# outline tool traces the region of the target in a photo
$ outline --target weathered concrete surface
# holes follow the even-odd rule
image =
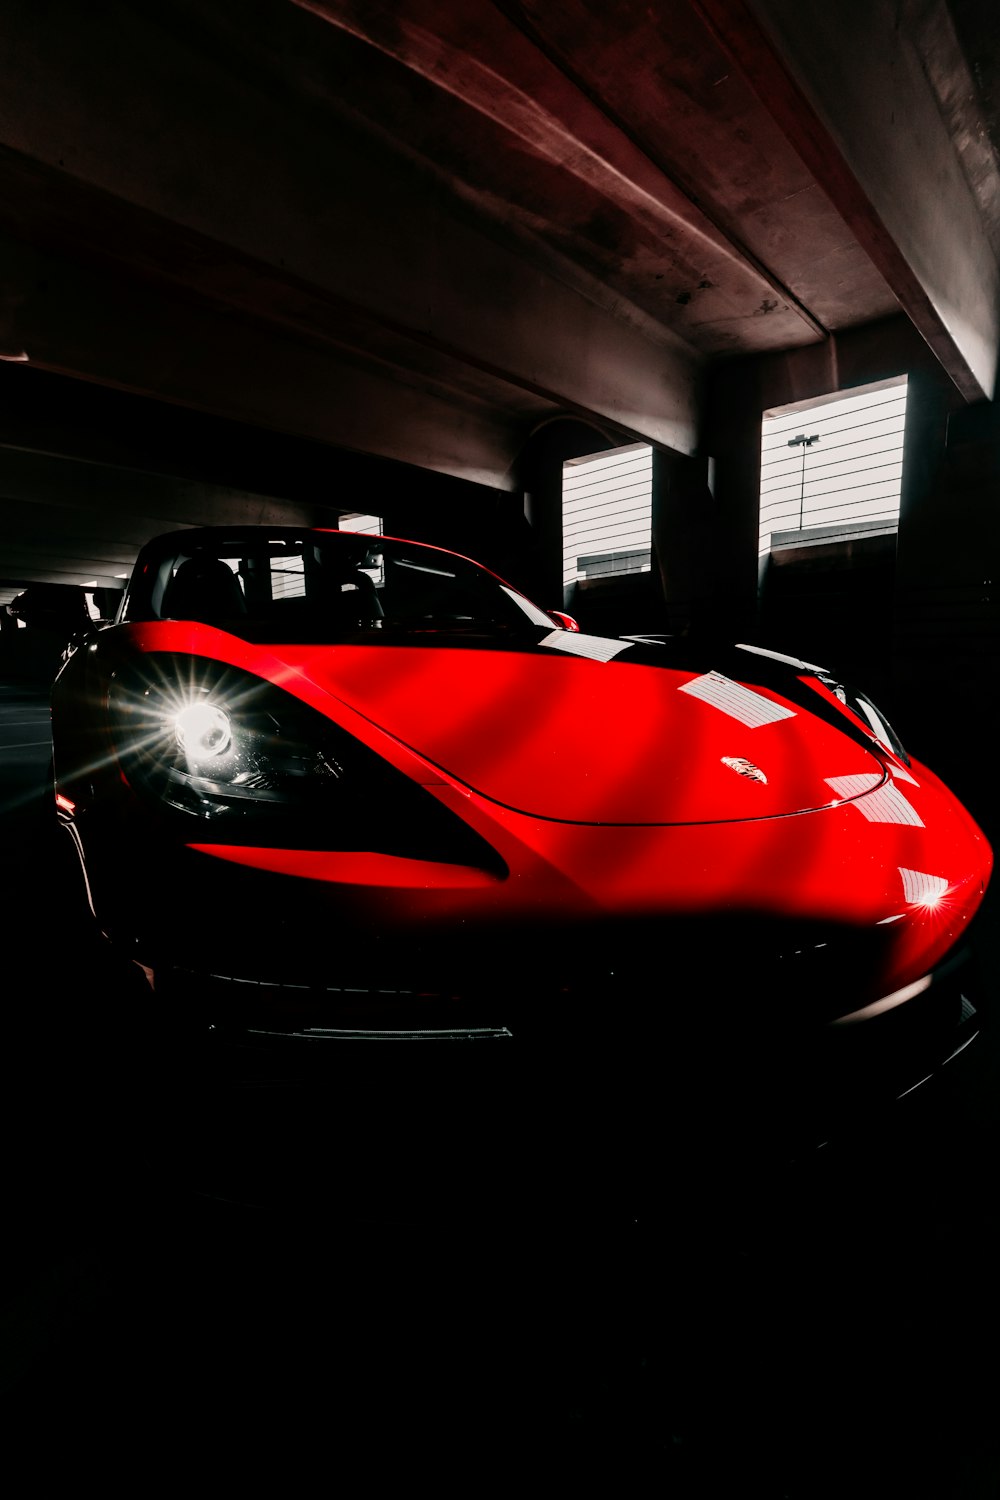
[[[774,51],[771,55],[741,13],[745,7],[703,0],[702,7],[731,39],[734,53],[788,136],[962,393],[969,399],[994,396],[1000,333],[1000,272],[975,198],[916,45],[917,27],[907,23],[907,8],[881,0],[844,0],[835,7],[804,7],[793,0],[753,0],[747,10],[760,21]]]
[[[15,375],[27,365],[185,408],[230,423],[345,456],[369,455],[469,485],[468,503],[489,510],[500,491],[517,501],[524,455],[546,423],[565,419],[700,462],[715,446],[703,393],[715,369],[736,357],[814,351],[836,387],[836,337],[904,310],[966,400],[991,394],[998,336],[995,197],[988,168],[996,148],[997,59],[987,6],[961,0],[952,25],[942,0],[840,4],[800,15],[787,0],[684,0],[658,8],[633,0],[602,8],[579,0],[210,0],[110,0],[85,10],[68,0],[9,0],[0,37],[0,356]],[[243,474],[232,489],[290,502],[289,485]],[[198,481],[151,449],[128,464]],[[155,488],[135,497],[134,519],[161,515]],[[38,451],[68,458],[55,434]]]
[[[238,308],[288,342],[248,365],[237,322],[170,341],[166,370],[160,349],[152,369],[128,331],[135,326],[125,309],[107,308],[100,335],[85,325],[61,366],[77,373],[204,404],[197,371],[215,359],[221,368],[203,370],[219,410],[335,441],[386,451],[471,477],[486,466],[476,450],[477,406],[534,413],[567,405],[611,419],[627,431],[688,451],[696,443],[697,356],[618,297],[610,309],[455,211],[447,193],[406,159],[339,117],[316,121],[209,54],[198,34],[181,37],[130,7],[107,6],[98,16],[56,3],[44,30],[32,9],[18,6],[4,19],[8,50],[0,106],[0,140],[13,155],[12,174],[26,160],[48,171],[47,192],[76,191],[68,223],[48,203],[20,203],[7,212],[14,231],[71,250],[78,221],[89,255],[180,286],[227,310]],[[452,388],[454,408],[466,407],[468,461],[447,451],[441,439],[450,421],[430,403],[423,429],[396,434],[429,378]],[[26,296],[3,339],[50,368],[61,367],[38,297]],[[323,387],[308,347],[341,356],[350,373],[323,396],[324,420],[303,410],[308,391]],[[495,436],[488,463],[491,478],[502,477],[514,455]],[[71,297],[81,315],[97,273],[85,263]],[[356,366],[374,361],[381,366],[374,388]],[[62,282],[45,267],[28,279]],[[128,219],[108,197],[140,211]],[[266,372],[276,359],[280,378],[269,383]],[[71,345],[73,322],[59,335]]]

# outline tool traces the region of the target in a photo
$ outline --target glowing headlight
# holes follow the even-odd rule
[[[187,754],[195,758],[208,758],[223,754],[232,744],[232,731],[229,717],[220,707],[211,703],[194,703],[188,705],[175,715],[174,724],[178,744]]]
[[[151,652],[124,664],[114,674],[108,690],[109,727],[123,785],[149,805],[164,809],[166,818],[190,823],[188,832],[173,822],[182,837],[294,849],[356,850],[470,865],[506,877],[507,869],[490,845],[434,797],[329,718],[276,685],[234,667],[191,655]]]

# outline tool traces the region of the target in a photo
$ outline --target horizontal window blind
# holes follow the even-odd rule
[[[652,448],[647,445],[635,444],[607,452],[569,460],[563,465],[563,537],[564,587],[577,580],[651,570],[651,545]]]
[[[341,513],[339,520],[340,529],[347,531],[371,535],[382,535],[382,518],[374,515],[361,513]]]
[[[807,406],[780,408],[765,412],[762,420],[759,543],[760,554],[770,551],[775,535],[830,528],[833,536],[852,526],[869,531],[898,524],[907,388],[905,376],[900,381]]]

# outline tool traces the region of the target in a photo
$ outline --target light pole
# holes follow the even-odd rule
[[[803,524],[804,496],[804,481],[806,449],[821,439],[818,434],[809,436],[800,434],[787,441],[787,446],[802,448],[802,460],[800,490],[800,509],[799,530],[801,531]]]

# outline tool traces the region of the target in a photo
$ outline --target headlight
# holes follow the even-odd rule
[[[197,819],[202,825],[197,834],[186,830],[184,839],[376,851],[504,870],[493,848],[433,796],[327,718],[287,692],[248,673],[199,658],[148,655],[114,676],[108,695],[115,756],[129,785],[144,799],[185,823]]]
[[[261,818],[280,808],[289,810],[308,802],[313,813],[322,813],[344,769],[332,745],[336,738],[353,745],[355,760],[365,759],[365,749],[290,695],[250,675],[203,660],[148,657],[141,667],[114,678],[110,701],[118,759],[130,782],[172,807],[211,822],[222,820],[229,825],[245,817]],[[368,752],[371,762],[362,774],[367,782],[383,777],[389,769]]]
[[[194,702],[181,709],[176,715],[174,721],[178,744],[190,759],[203,760],[216,757],[225,753],[232,745],[232,730],[230,720],[225,710],[213,703]]]

